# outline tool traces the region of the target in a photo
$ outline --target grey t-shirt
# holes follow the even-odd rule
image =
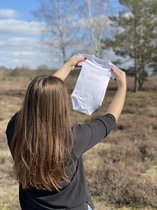
[[[115,127],[116,122],[115,117],[111,114],[107,114],[97,118],[93,120],[88,123],[82,124],[77,124],[73,125],[72,129],[73,137],[73,142],[72,157],[73,161],[70,161],[67,168],[67,173],[70,178],[70,183],[65,182],[61,183],[62,188],[59,192],[54,189],[51,191],[43,190],[39,190],[35,188],[23,189],[21,185],[19,185],[19,197],[20,203],[22,210],[58,210],[56,209],[65,210],[88,210],[87,204],[89,204],[93,210],[94,206],[88,193],[83,164],[82,155],[84,153],[98,143],[109,134],[111,130]],[[17,112],[11,119],[8,124],[6,132],[7,137],[8,141],[8,145],[10,145],[14,132],[14,128],[18,114],[17,116]]]

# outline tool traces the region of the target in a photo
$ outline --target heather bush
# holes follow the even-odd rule
[[[139,147],[139,152],[140,150],[142,160],[146,162],[157,162],[157,144],[155,140],[154,141],[152,140],[153,141],[148,141],[140,144]]]
[[[125,142],[120,142],[118,146],[114,144],[108,148],[103,147],[97,151],[98,158],[101,160],[100,164],[95,170],[88,169],[87,173],[90,189],[93,196],[99,196],[104,202],[115,205],[115,207],[129,206],[134,207],[152,206],[157,207],[157,186],[156,182],[150,179],[144,175],[147,169],[147,164],[144,164],[144,157],[150,160],[154,160],[157,156],[156,147],[155,145],[140,141],[137,145],[132,142],[127,141]]]
[[[114,165],[99,167],[97,170],[92,172],[92,179],[88,179],[90,180],[89,186],[90,184],[90,188],[92,195],[100,196],[101,199],[110,204],[114,204],[117,207],[125,206],[128,205],[133,207],[152,206],[156,206],[157,208],[157,196],[156,189],[157,191],[157,186],[155,187],[154,183],[150,183],[152,182],[146,178],[141,176],[140,174],[135,171],[131,170],[131,166],[130,168],[125,167],[123,164],[119,164],[115,166]],[[87,175],[90,176],[90,174]]]

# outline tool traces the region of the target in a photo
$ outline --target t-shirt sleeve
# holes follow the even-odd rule
[[[74,145],[73,150],[74,148],[74,152],[77,158],[83,154],[85,152],[94,146],[98,143],[104,138],[112,131],[116,124],[116,120],[114,116],[111,114],[106,114],[106,115],[99,117],[98,117],[90,122],[85,124],[77,124],[73,126],[73,133]]]
[[[12,143],[11,142],[12,136],[13,138],[15,123],[17,118],[18,112],[14,114],[8,123],[6,130],[6,133],[8,144]]]

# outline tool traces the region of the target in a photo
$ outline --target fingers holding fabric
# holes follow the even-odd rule
[[[111,70],[112,72],[115,76],[117,83],[118,87],[121,86],[126,85],[126,75],[124,71],[120,70],[115,67],[112,67]]]
[[[73,70],[80,65],[79,64],[79,63],[84,61],[88,58],[82,56],[76,55],[75,55],[71,57],[68,62],[67,62],[71,69],[72,70]]]

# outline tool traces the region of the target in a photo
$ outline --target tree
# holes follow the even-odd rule
[[[152,57],[152,64],[151,62],[150,66],[153,70],[153,72],[151,73],[157,74],[157,45],[156,48],[154,51],[154,53]]]
[[[91,37],[91,44],[94,54],[99,57],[102,57],[102,54],[103,50],[101,45],[102,43],[102,39],[104,39],[105,32],[107,27],[108,18],[107,13],[107,9],[109,2],[109,0],[96,0],[94,1],[90,0],[86,0],[86,2],[88,10],[88,27],[90,31]]]
[[[60,0],[44,0],[46,1],[39,0],[40,6],[38,10],[34,13],[37,18],[47,24],[46,30],[42,33],[44,34],[45,43],[49,46],[51,50],[55,51],[57,55],[61,55],[62,59],[62,62],[65,62],[70,55],[77,52],[93,53],[100,57],[102,56],[102,48],[101,44],[104,37],[105,32],[108,19],[107,14],[107,9],[109,0],[85,0],[81,1],[73,0],[66,1]]]
[[[86,53],[90,53],[94,54],[99,57],[102,57],[103,50],[101,45],[102,43],[102,39],[105,39],[106,27],[107,29],[108,21],[108,8],[109,0],[85,0],[80,2],[75,0],[75,4],[77,4],[77,10],[75,10],[79,18],[78,25],[80,25],[80,29],[79,31],[81,35],[84,42],[84,49]]]
[[[46,28],[43,32],[43,36],[45,44],[47,44],[51,50],[51,51],[55,51],[56,55],[61,55],[62,64],[63,63],[67,60],[67,46],[71,47],[74,42],[74,39],[75,27],[72,21],[72,9],[70,4],[68,1],[56,0],[38,0],[40,1],[40,5],[38,10],[34,12],[35,17],[37,18],[46,24]]]
[[[138,1],[132,0],[119,0],[122,5],[125,9],[117,15],[109,18],[112,22],[112,27],[115,27],[119,29],[119,33],[115,34],[115,36],[108,40],[106,43],[104,41],[105,46],[110,47],[112,46],[116,54],[124,57],[129,55],[129,58],[133,60],[134,74],[134,88],[135,92],[141,89],[144,83],[146,75],[146,70],[153,66],[153,61],[152,59],[156,53],[157,47],[156,49],[157,43],[157,15],[156,0],[142,0]]]

